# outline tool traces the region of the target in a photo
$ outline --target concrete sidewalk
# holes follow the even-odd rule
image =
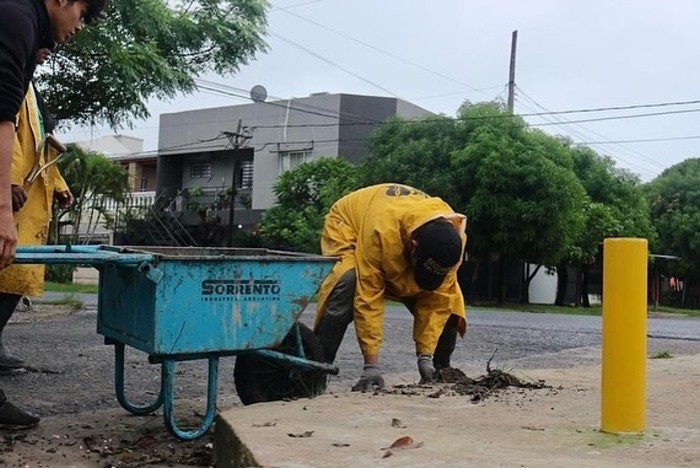
[[[455,466],[515,466],[620,467],[700,466],[700,355],[648,361],[647,388],[647,429],[644,435],[613,435],[600,433],[600,366],[530,371],[520,377],[543,379],[554,388],[537,390],[511,389],[476,404],[471,404],[468,397],[455,395],[427,396],[445,385],[435,385],[418,395],[344,393],[297,401],[268,403],[233,409],[219,414],[216,425],[217,467],[263,466],[268,467],[331,467],[380,466],[422,467]],[[384,449],[403,436],[410,436],[419,448],[388,451]],[[390,385],[415,377],[390,375],[386,384]]]

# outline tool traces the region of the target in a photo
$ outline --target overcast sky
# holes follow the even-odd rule
[[[303,97],[316,92],[348,93],[400,97],[432,111],[452,116],[465,99],[475,102],[506,96],[512,30],[518,30],[515,110],[518,114],[699,100],[700,2],[689,0],[648,1],[644,0],[432,0],[273,0],[268,16],[268,50],[234,76],[203,78],[243,90],[263,84],[272,98]],[[549,133],[567,135],[578,142],[627,141],[623,143],[590,145],[647,181],[681,160],[700,155],[700,103],[692,104],[527,118],[531,124],[556,123],[540,127]],[[166,102],[151,102],[152,119],[134,122],[134,130],[124,129],[118,132],[143,138],[145,150],[157,149],[158,114],[201,108],[241,104],[250,100],[201,92]],[[63,140],[86,140],[113,133],[109,128],[75,129],[60,135]],[[662,112],[666,115],[561,125],[561,121],[604,118]],[[671,138],[675,140],[634,143],[628,140]]]

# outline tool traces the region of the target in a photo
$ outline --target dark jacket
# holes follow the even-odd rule
[[[14,121],[33,75],[36,65],[36,54],[39,49],[45,47],[53,48],[50,20],[43,0],[0,0],[0,121]]]

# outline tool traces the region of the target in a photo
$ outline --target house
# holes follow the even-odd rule
[[[302,163],[321,157],[341,157],[356,163],[366,155],[368,135],[386,119],[395,116],[414,118],[429,115],[429,111],[397,98],[344,94],[316,93],[307,97],[162,114],[160,118],[157,181],[158,191],[173,201],[172,210],[187,214],[182,219],[186,224],[197,223],[198,217],[196,212],[208,207],[218,211],[222,220],[236,226],[255,225],[260,219],[263,211],[276,203],[272,187],[281,173]],[[235,194],[231,205],[231,191]]]

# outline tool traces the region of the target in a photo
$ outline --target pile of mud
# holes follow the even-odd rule
[[[449,395],[458,395],[470,397],[471,402],[479,402],[500,391],[507,388],[538,389],[552,388],[542,380],[534,381],[526,381],[500,369],[492,369],[489,362],[487,366],[487,373],[474,379],[467,376],[464,372],[457,368],[446,368],[438,371],[436,380],[432,382],[421,382],[417,384],[407,384],[397,385],[385,391],[385,393],[407,395],[422,395],[427,393],[427,397],[436,398]]]

